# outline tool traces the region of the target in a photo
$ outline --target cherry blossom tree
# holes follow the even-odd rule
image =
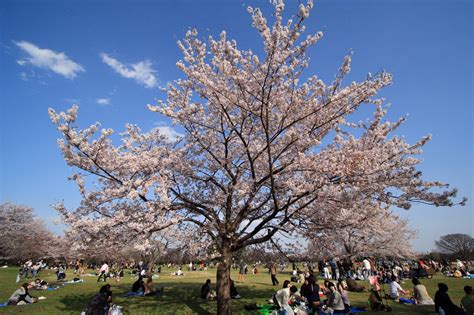
[[[415,253],[410,243],[416,236],[416,232],[408,227],[408,221],[392,214],[385,212],[368,218],[362,221],[353,221],[349,224],[333,228],[323,229],[317,233],[313,230],[309,238],[308,251],[310,255],[316,253],[323,256],[319,258],[327,258],[336,257],[352,259],[357,257],[372,256],[407,258],[413,257]]]
[[[65,231],[64,241],[67,245],[67,249],[68,257],[76,258],[98,259],[111,262],[114,261],[123,261],[124,259],[140,257],[140,260],[145,261],[150,268],[170,250],[178,250],[184,252],[188,252],[192,255],[196,255],[198,247],[194,242],[190,234],[182,234],[179,238],[180,232],[173,227],[164,230],[159,233],[148,234],[136,233],[125,225],[121,225],[110,228],[103,228],[97,231],[93,228],[86,226],[82,229],[75,228],[71,228]]]
[[[230,283],[230,269],[233,253],[249,246],[267,242],[287,233],[299,232],[311,218],[314,205],[323,205],[334,200],[347,188],[356,189],[367,198],[383,204],[408,208],[411,201],[439,205],[451,205],[456,190],[435,190],[446,185],[441,183],[424,181],[416,167],[419,162],[416,156],[429,137],[413,145],[407,144],[403,138],[388,136],[403,122],[383,123],[383,100],[376,98],[377,91],[391,84],[392,76],[385,72],[368,76],[360,82],[342,83],[350,69],[351,55],[346,56],[334,80],[327,84],[314,75],[308,76],[304,71],[310,63],[306,51],[323,37],[321,32],[301,38],[313,3],[302,4],[293,20],[283,21],[284,1],[275,0],[274,23],[270,25],[259,9],[249,8],[254,27],[261,36],[264,52],[261,56],[251,50],[242,50],[223,31],[218,38],[200,39],[196,30],[188,31],[183,41],[178,42],[184,57],[176,64],[184,76],[166,87],[166,99],[147,107],[152,111],[170,118],[185,132],[181,139],[171,143],[157,128],[143,133],[137,126],[127,125],[118,145],[111,140],[113,129],[99,129],[99,123],[82,130],[76,126],[77,106],[59,114],[50,108],[50,117],[62,135],[59,146],[67,163],[78,170],[72,177],[82,195],[81,205],[73,211],[57,205],[66,222],[75,228],[93,230],[125,228],[132,234],[149,237],[175,225],[184,235],[191,234],[203,246],[213,246],[221,256],[217,271],[218,314],[231,314]],[[375,119],[367,126],[349,123],[350,117],[360,106],[375,106]],[[354,136],[365,126],[365,131],[361,137]]]
[[[54,256],[54,246],[58,239],[48,230],[43,221],[37,218],[32,208],[23,205],[19,205],[11,203],[2,203],[0,206],[0,255],[1,259],[18,262],[29,259],[37,259]]]

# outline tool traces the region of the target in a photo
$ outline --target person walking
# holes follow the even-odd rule
[[[272,264],[270,268],[270,272],[272,283],[272,285],[278,285],[279,283],[279,282],[276,277],[277,271],[277,270],[274,264]]]

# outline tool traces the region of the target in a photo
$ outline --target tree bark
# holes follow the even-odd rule
[[[232,259],[232,252],[229,246],[223,246],[221,255],[222,255],[221,261],[217,268],[217,314],[222,315],[231,315],[232,313],[231,307],[230,284],[230,275]]]

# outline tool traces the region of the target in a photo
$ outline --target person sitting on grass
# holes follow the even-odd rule
[[[434,303],[435,301],[435,311],[440,314],[440,309],[442,309],[446,315],[465,314],[465,312],[459,307],[454,304],[447,293],[448,291],[448,287],[446,284],[442,283],[438,283],[438,287],[439,289],[435,294]]]
[[[414,285],[413,296],[416,304],[421,305],[434,305],[434,302],[428,293],[425,286],[421,284],[419,280],[415,277],[412,281],[413,285]]]
[[[132,287],[131,292],[136,293],[142,292],[143,294],[145,291],[145,287],[144,282],[142,276],[139,276],[137,280],[132,284]]]
[[[461,271],[455,268],[452,276],[456,278],[461,278],[463,275]]]
[[[323,283],[320,287],[322,293],[325,295],[331,294],[331,290],[330,290],[329,286],[332,282],[327,279],[325,279]]]
[[[201,288],[200,295],[202,299],[211,300],[215,299],[216,297],[216,293],[212,289],[211,284],[211,280],[209,279],[208,278]]]
[[[322,303],[321,304],[320,294],[319,296],[320,288],[319,286],[316,282],[316,280],[314,276],[309,276],[301,287],[300,291],[302,296],[306,299],[307,306],[311,309],[317,314]]]
[[[32,288],[32,285],[28,283],[23,283],[20,288],[15,291],[10,297],[7,303],[9,305],[20,305],[31,304],[37,302],[37,298],[33,297],[30,295],[28,290]]]
[[[441,313],[441,309],[443,310],[446,315],[463,314],[465,314],[462,308],[459,307],[451,301],[451,299],[448,294],[448,286],[444,283],[438,283],[438,291],[436,291],[435,296],[435,310],[437,313]]]
[[[176,276],[184,276],[184,274],[182,270],[182,268],[181,266],[178,270],[178,271],[171,273],[171,275]]]
[[[240,299],[241,297],[238,292],[235,286],[235,283],[231,278],[230,282],[231,280],[230,290],[231,298],[234,299]]]
[[[461,300],[461,304],[464,309],[465,309],[467,314],[474,314],[474,291],[472,290],[472,286],[466,286],[465,285],[464,290],[466,294]]]
[[[334,314],[341,314],[346,313],[345,306],[341,295],[338,291],[335,284],[331,282],[329,282],[328,287],[331,292],[331,293],[328,294],[328,299],[326,305],[332,310]]]
[[[147,280],[145,285],[144,286],[144,296],[155,296],[163,292],[163,288],[159,289],[155,289],[154,284],[152,277],[149,277]]]
[[[408,293],[408,291],[405,291],[400,285],[397,281],[397,277],[393,275],[391,279],[391,281],[389,285],[390,297],[391,299],[396,301],[399,300],[400,296],[400,293],[404,295]]]
[[[108,284],[101,287],[99,293],[98,293],[92,297],[87,306],[85,311],[85,315],[98,315],[107,314],[108,310],[109,310],[112,299],[112,292],[109,284]]]
[[[362,292],[366,291],[366,288],[358,284],[355,280],[350,277],[347,277],[346,282],[348,287],[348,291],[353,292]]]
[[[290,307],[289,302],[290,300],[295,294],[298,290],[296,286],[292,286],[290,283],[289,287],[284,288],[277,291],[274,297],[275,303],[276,301],[276,306],[280,311],[284,310],[286,315],[294,315],[294,310]]]
[[[385,309],[385,304],[384,306],[383,301],[379,294],[379,290],[378,292],[376,289],[372,289],[371,288],[370,293],[368,300],[368,304],[370,305],[370,309],[373,311],[381,311]]]
[[[345,310],[348,314],[350,311],[351,307],[351,303],[349,297],[349,295],[347,289],[347,284],[341,277],[339,280],[338,278],[337,289],[338,291],[341,295],[343,303],[345,307]]]

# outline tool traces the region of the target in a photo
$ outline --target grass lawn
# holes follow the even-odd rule
[[[125,293],[129,291],[134,280],[130,275],[126,274],[122,281],[118,283],[110,279],[106,282],[111,284],[113,292],[113,302],[124,307],[124,314],[216,314],[216,301],[204,301],[199,298],[200,287],[207,278],[211,279],[215,287],[215,269],[204,271],[185,272],[185,276],[177,277],[169,275],[173,270],[164,269],[159,278],[154,280],[156,287],[164,287],[165,291],[161,297],[124,297]],[[76,284],[66,284],[63,288],[53,291],[32,291],[32,296],[44,296],[48,298],[32,305],[18,306],[9,306],[0,308],[0,314],[79,314],[89,300],[99,289],[103,282],[97,283],[95,277],[83,276],[84,282]],[[235,314],[257,314],[244,310],[244,305],[253,303],[264,304],[278,288],[271,285],[270,276],[266,273],[256,275],[247,275],[243,283],[235,283],[242,299],[233,301],[232,306]],[[454,303],[459,304],[461,298],[464,294],[463,289],[464,285],[473,285],[472,280],[447,278],[441,275],[437,275],[432,279],[420,280],[426,287],[432,298],[437,289],[437,282],[445,282],[449,287],[449,294]],[[18,268],[0,268],[0,302],[6,301],[13,292],[23,281],[17,284],[15,280]],[[393,309],[392,314],[434,314],[434,306],[413,306],[389,303]],[[353,305],[366,308],[368,293],[350,293],[350,298]],[[54,271],[46,270],[41,272],[38,276],[52,283],[56,280]],[[281,285],[285,279],[289,279],[289,273],[277,275]],[[410,281],[401,282],[402,288],[411,290],[412,286]],[[68,270],[67,276],[68,281],[73,278],[73,272]],[[237,271],[232,271],[233,280],[238,279]],[[360,314],[372,314],[370,311]]]

